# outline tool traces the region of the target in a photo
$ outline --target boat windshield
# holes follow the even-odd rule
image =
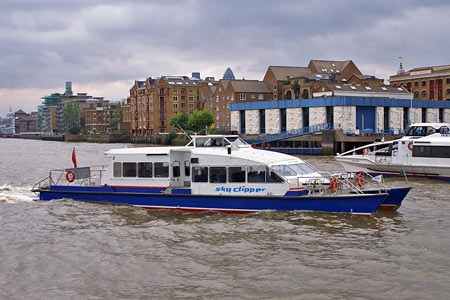
[[[425,136],[436,133],[436,129],[431,126],[412,126],[408,131],[406,134],[406,136]]]
[[[226,136],[226,140],[230,141],[232,145],[237,145],[235,146],[242,145],[247,145],[249,144],[240,138],[241,137],[235,136]]]
[[[316,173],[317,171],[311,166],[305,163],[297,163],[299,164],[287,165],[273,165],[272,168],[274,170],[278,173],[283,176],[294,176],[307,174],[312,173]]]

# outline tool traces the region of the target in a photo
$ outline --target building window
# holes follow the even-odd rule
[[[242,93],[240,95],[240,100],[246,100],[246,94]]]
[[[422,86],[426,86],[426,81],[422,81]]]
[[[255,94],[251,94],[251,99],[255,99],[256,97],[256,95]]]
[[[277,94],[273,94],[273,97],[276,101],[277,99]]]
[[[258,94],[258,100],[264,100],[264,94]]]
[[[418,98],[419,96],[419,92],[417,91],[415,92],[414,93],[414,98]]]
[[[426,97],[426,91],[422,91],[422,96],[425,97]]]
[[[275,92],[277,89],[277,85],[274,85],[274,88],[273,88]]]
[[[178,96],[173,96],[173,101],[176,102],[178,101]]]
[[[286,132],[287,128],[286,115],[286,109],[284,108],[282,109],[280,109],[280,122],[281,132]]]
[[[389,107],[384,107],[384,130],[389,130]]]
[[[178,109],[178,103],[174,103],[173,105],[173,109]]]
[[[176,88],[173,89],[173,94],[177,94],[178,93]]]
[[[189,102],[193,102],[194,101],[194,97],[193,96],[189,96],[188,100]]]
[[[266,133],[265,124],[265,111],[266,110],[262,109],[260,111],[259,109],[260,123],[260,134],[264,134]]]
[[[241,110],[239,111],[240,115],[240,132],[241,134],[245,134],[246,130],[245,113],[245,111]]]
[[[419,82],[417,81],[415,81],[414,86],[417,87],[419,86]]]
[[[231,94],[231,101],[234,101],[234,94]]]
[[[189,103],[189,109],[193,109],[194,107],[194,103]]]
[[[450,95],[450,89],[446,89],[446,95]]]

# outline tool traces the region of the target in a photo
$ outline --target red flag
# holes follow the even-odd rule
[[[74,166],[74,168],[77,168],[77,164],[75,150],[75,146],[73,149],[72,155],[72,159]]]

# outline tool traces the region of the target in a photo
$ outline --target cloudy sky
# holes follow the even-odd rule
[[[383,0],[379,1],[344,0],[252,1],[240,0],[128,1],[102,0],[0,0],[0,116],[5,116],[11,106],[13,110],[23,109],[28,112],[36,110],[41,101],[40,97],[56,92],[63,92],[65,81],[72,81],[73,91],[118,100],[127,96],[134,80],[165,75],[189,75],[194,71],[200,72],[202,77],[211,76],[221,78],[226,68],[231,67],[237,78],[262,79],[269,65],[306,66],[311,59],[341,60],[352,59],[363,73],[387,79],[398,70],[398,56],[403,56],[405,70],[422,66],[450,64],[449,52],[450,1]]]

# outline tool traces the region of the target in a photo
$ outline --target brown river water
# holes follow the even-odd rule
[[[34,183],[46,177],[49,169],[70,167],[72,148],[76,147],[78,166],[105,164],[107,160],[103,154],[106,150],[132,145],[52,142],[14,139],[0,139],[0,299],[320,299],[450,299],[450,183],[428,180],[410,180],[413,189],[397,212],[378,212],[371,217],[315,212],[266,212],[243,215],[232,215],[217,213],[191,213],[171,211],[152,211],[126,206],[77,202],[69,200],[35,201],[36,196],[30,191]],[[342,167],[331,157],[302,156],[321,170],[335,171]],[[407,184],[404,179],[389,179],[390,184],[402,186]]]

